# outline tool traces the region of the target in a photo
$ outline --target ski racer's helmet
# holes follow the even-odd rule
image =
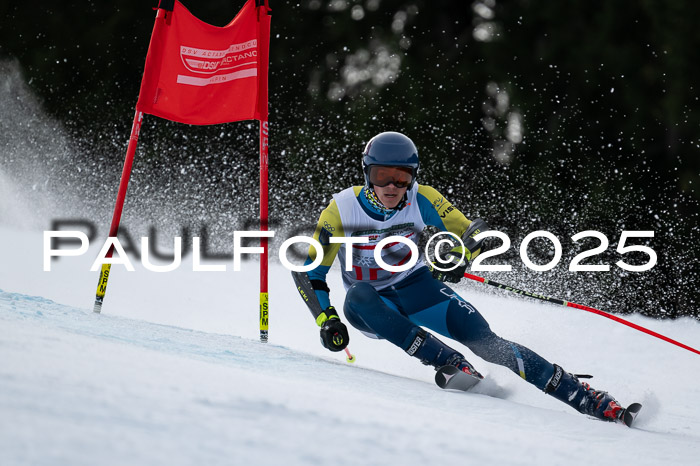
[[[365,177],[366,186],[372,186],[370,179],[370,167],[375,166],[405,167],[411,170],[411,179],[408,189],[414,186],[419,166],[419,160],[417,148],[411,140],[406,136],[397,132],[383,132],[373,137],[367,144],[363,153],[363,170]]]

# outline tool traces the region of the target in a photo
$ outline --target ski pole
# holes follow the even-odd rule
[[[346,361],[349,363],[353,363],[356,361],[355,356],[351,354],[348,347],[346,347],[345,350],[347,356]]]
[[[474,275],[465,272],[464,276],[469,279],[522,295],[556,304],[583,310],[603,316],[620,323],[685,349],[692,352],[700,355],[700,351],[670,338],[621,318],[591,307],[566,301],[561,299],[549,297],[542,295],[522,290]]]

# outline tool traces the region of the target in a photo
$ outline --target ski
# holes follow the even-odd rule
[[[443,389],[452,389],[456,390],[467,391],[481,380],[480,378],[473,376],[461,371],[456,367],[451,365],[448,365],[438,368],[435,377],[435,381],[438,386]]]
[[[621,418],[623,422],[627,427],[631,427],[635,419],[642,407],[641,403],[632,403],[624,410]]]

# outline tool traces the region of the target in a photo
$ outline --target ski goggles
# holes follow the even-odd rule
[[[372,185],[379,187],[385,187],[392,183],[398,188],[406,188],[410,186],[413,180],[413,169],[406,167],[399,167],[379,166],[373,165],[369,167],[369,180]]]

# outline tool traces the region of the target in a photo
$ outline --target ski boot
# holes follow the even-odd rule
[[[559,400],[567,404],[582,413],[605,421],[622,422],[622,417],[625,411],[623,407],[610,395],[606,392],[594,390],[588,383],[581,382],[576,375],[565,372],[560,366],[554,364],[554,373],[545,387],[544,391]]]

